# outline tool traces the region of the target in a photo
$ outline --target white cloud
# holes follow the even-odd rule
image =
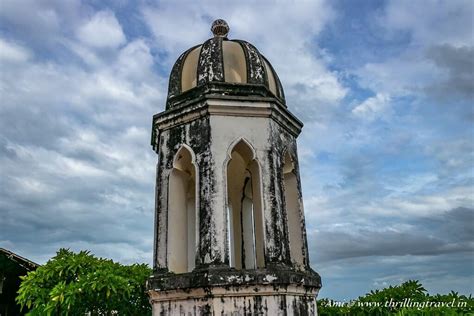
[[[437,215],[459,207],[473,207],[474,203],[473,188],[469,186],[458,186],[445,191],[439,191],[433,194],[417,194],[407,195],[406,192],[398,196],[388,196],[379,200],[374,199],[365,206],[359,206],[360,214],[369,214],[379,216],[391,216],[403,218],[412,217],[425,217]]]
[[[85,24],[80,23],[83,19],[75,18],[71,32],[49,34],[54,40],[57,55],[43,54],[33,59],[36,50],[44,54],[41,47],[28,42],[28,48],[2,39],[0,50],[2,57],[0,124],[2,132],[0,139],[0,162],[2,185],[0,189],[2,218],[8,218],[0,233],[1,245],[11,245],[14,250],[26,249],[25,255],[43,262],[61,246],[92,250],[100,255],[126,261],[151,261],[155,153],[149,147],[150,117],[164,106],[165,82],[157,76],[149,41],[139,38],[127,42],[119,23],[111,11],[100,11]],[[23,236],[15,234],[19,226],[30,231],[41,246],[22,243]],[[120,252],[110,251],[116,247],[117,240],[125,244]],[[51,9],[60,17],[62,11]],[[75,34],[87,43],[80,42]],[[107,48],[106,52],[95,48]],[[150,233],[143,237],[144,230]],[[64,62],[63,56],[70,58]]]
[[[363,118],[370,120],[373,119],[379,115],[387,108],[390,102],[390,96],[385,94],[379,93],[373,97],[368,98],[358,105],[352,110],[352,113],[357,116]]]
[[[160,3],[159,7],[145,7],[141,10],[145,21],[155,37],[156,43],[158,49],[169,54],[168,63],[173,63],[183,51],[206,40],[210,33],[210,25],[207,23],[203,13],[198,11],[204,11],[205,4],[200,4],[197,7],[191,3],[179,4]]]
[[[172,3],[165,2],[155,6],[148,6],[141,8],[144,18],[156,38],[157,48],[167,54],[165,66],[171,68],[172,64],[184,50],[201,43],[211,36],[209,28],[213,19],[223,18],[229,23],[230,29],[229,38],[243,39],[255,44],[261,53],[269,59],[282,81],[288,101],[293,109],[308,114],[326,106],[336,104],[347,94],[348,89],[340,82],[338,72],[329,70],[325,62],[328,58],[320,58],[314,40],[322,30],[334,18],[335,13],[326,1],[311,1],[298,3],[276,2],[269,5],[265,3],[244,2],[220,4],[212,3]],[[305,119],[309,120],[313,115],[306,115]]]
[[[434,94],[442,90],[441,94],[452,93],[456,88],[445,86],[451,83],[449,69],[443,66],[443,61],[433,59],[434,48],[442,47],[449,51],[450,57],[456,61],[466,54],[467,49],[474,46],[474,29],[472,25],[472,17],[474,13],[474,6],[471,1],[409,1],[404,0],[400,1],[389,1],[384,9],[382,14],[376,18],[382,36],[389,41],[397,35],[406,34],[407,42],[402,50],[397,55],[376,61],[369,61],[364,65],[355,70],[360,85],[377,93],[384,93],[393,96],[413,96],[417,97],[424,96],[428,93]],[[469,80],[456,80],[455,84],[473,88]],[[474,58],[471,51],[470,59]]]
[[[151,76],[153,75],[152,71],[154,62],[153,57],[151,53],[149,45],[142,39],[138,39],[129,43],[122,49],[120,51],[118,55],[118,63],[117,65],[119,72],[131,80],[136,79],[140,80],[144,75]]]
[[[112,11],[98,11],[89,20],[78,29],[77,34],[78,38],[86,45],[96,48],[114,48],[124,43],[126,39],[121,26]]]
[[[387,179],[385,183],[385,188],[392,192],[388,196],[396,196],[400,197],[404,195],[411,195],[417,192],[421,192],[424,188],[428,187],[439,180],[439,176],[435,174],[430,172],[431,173],[422,173],[410,175],[406,177],[393,179]]]
[[[474,168],[473,164],[474,158],[474,144],[472,139],[455,139],[457,140],[441,141],[434,144],[427,144],[424,149],[426,153],[437,159],[441,166],[440,173],[444,176],[450,175],[461,178],[469,175],[473,175]]]
[[[446,76],[446,72],[442,69],[437,68],[434,64],[425,57],[423,52],[415,51],[408,51],[399,56],[379,62],[369,62],[355,71],[360,85],[377,93],[394,96],[402,96],[423,94],[426,87]]]
[[[38,32],[38,35],[50,36],[58,31],[60,23],[60,17],[57,13],[57,10],[61,10],[62,15],[70,17],[69,12],[74,11],[75,8],[78,2],[74,0],[70,1],[66,6],[63,1],[50,1],[49,3],[31,0],[3,0],[1,6],[0,14],[5,20],[15,24],[18,28],[34,32]],[[70,18],[68,22],[72,22]]]
[[[27,49],[19,45],[5,40],[0,37],[0,62],[24,62],[28,60],[31,56],[31,52]]]
[[[381,25],[389,31],[397,31],[401,30],[410,32],[413,37],[412,44],[416,46],[426,46],[433,45],[450,44],[458,47],[473,44],[474,32],[472,25],[472,18],[474,14],[474,6],[471,0],[441,1],[425,1],[393,0],[388,2],[384,14],[379,21]]]

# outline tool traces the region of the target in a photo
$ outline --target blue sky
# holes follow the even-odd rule
[[[305,123],[298,145],[309,243],[313,268],[323,276],[322,298],[352,299],[373,289],[418,278],[430,292],[473,292],[474,260],[473,129],[474,66],[473,1],[262,1],[206,2],[98,1],[20,1],[0,0],[0,246],[44,264],[59,248],[88,249],[96,254],[124,262],[151,262],[153,239],[154,168],[157,160],[149,144],[152,115],[163,110],[171,66],[182,51],[209,38],[211,21],[223,17],[231,27],[230,37],[251,41],[271,61],[283,83],[289,109]]]

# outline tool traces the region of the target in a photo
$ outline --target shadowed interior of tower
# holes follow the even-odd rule
[[[196,168],[193,162],[193,157],[190,150],[183,145],[176,155],[169,178],[169,190],[168,195],[169,207],[168,224],[170,228],[168,236],[168,263],[170,271],[177,273],[189,272],[193,270],[195,265],[196,244],[197,238],[196,234],[197,230],[196,215]]]
[[[260,173],[258,161],[252,158],[254,157],[251,147],[245,141],[240,140],[233,148],[231,152],[231,158],[227,166],[227,191],[228,231],[230,262],[230,266],[239,269],[252,269],[265,267],[263,251],[264,247],[263,242],[263,229],[262,206],[260,184]]]

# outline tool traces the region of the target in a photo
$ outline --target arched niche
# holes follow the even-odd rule
[[[168,201],[168,248],[167,252],[168,264],[168,268],[171,272],[180,273],[191,272],[195,266],[195,259],[197,247],[197,218],[196,214],[197,206],[197,183],[196,179],[197,173],[194,156],[192,149],[184,144],[177,152],[173,162],[173,167],[169,176]]]
[[[229,249],[229,258],[230,266],[239,269],[251,269],[260,268],[265,266],[264,253],[264,228],[262,202],[260,167],[256,158],[255,151],[247,141],[240,139],[231,146],[229,151],[226,169],[227,183],[227,216],[228,220],[227,224]]]
[[[286,151],[284,155],[283,174],[283,184],[285,203],[285,207],[287,215],[287,219],[289,239],[290,256],[292,261],[295,266],[302,268],[304,264],[303,246],[304,248],[302,225],[302,214],[300,197],[295,169],[294,161],[288,152]]]

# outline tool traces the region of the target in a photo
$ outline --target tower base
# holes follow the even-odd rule
[[[241,315],[266,315],[270,316],[287,315],[317,315],[316,299],[320,286],[320,277],[313,271],[298,272],[290,270],[269,271],[265,269],[238,271],[230,269],[226,270],[194,272],[183,274],[174,274],[170,273],[156,274],[149,279],[148,286],[153,315],[230,315],[234,316]]]

